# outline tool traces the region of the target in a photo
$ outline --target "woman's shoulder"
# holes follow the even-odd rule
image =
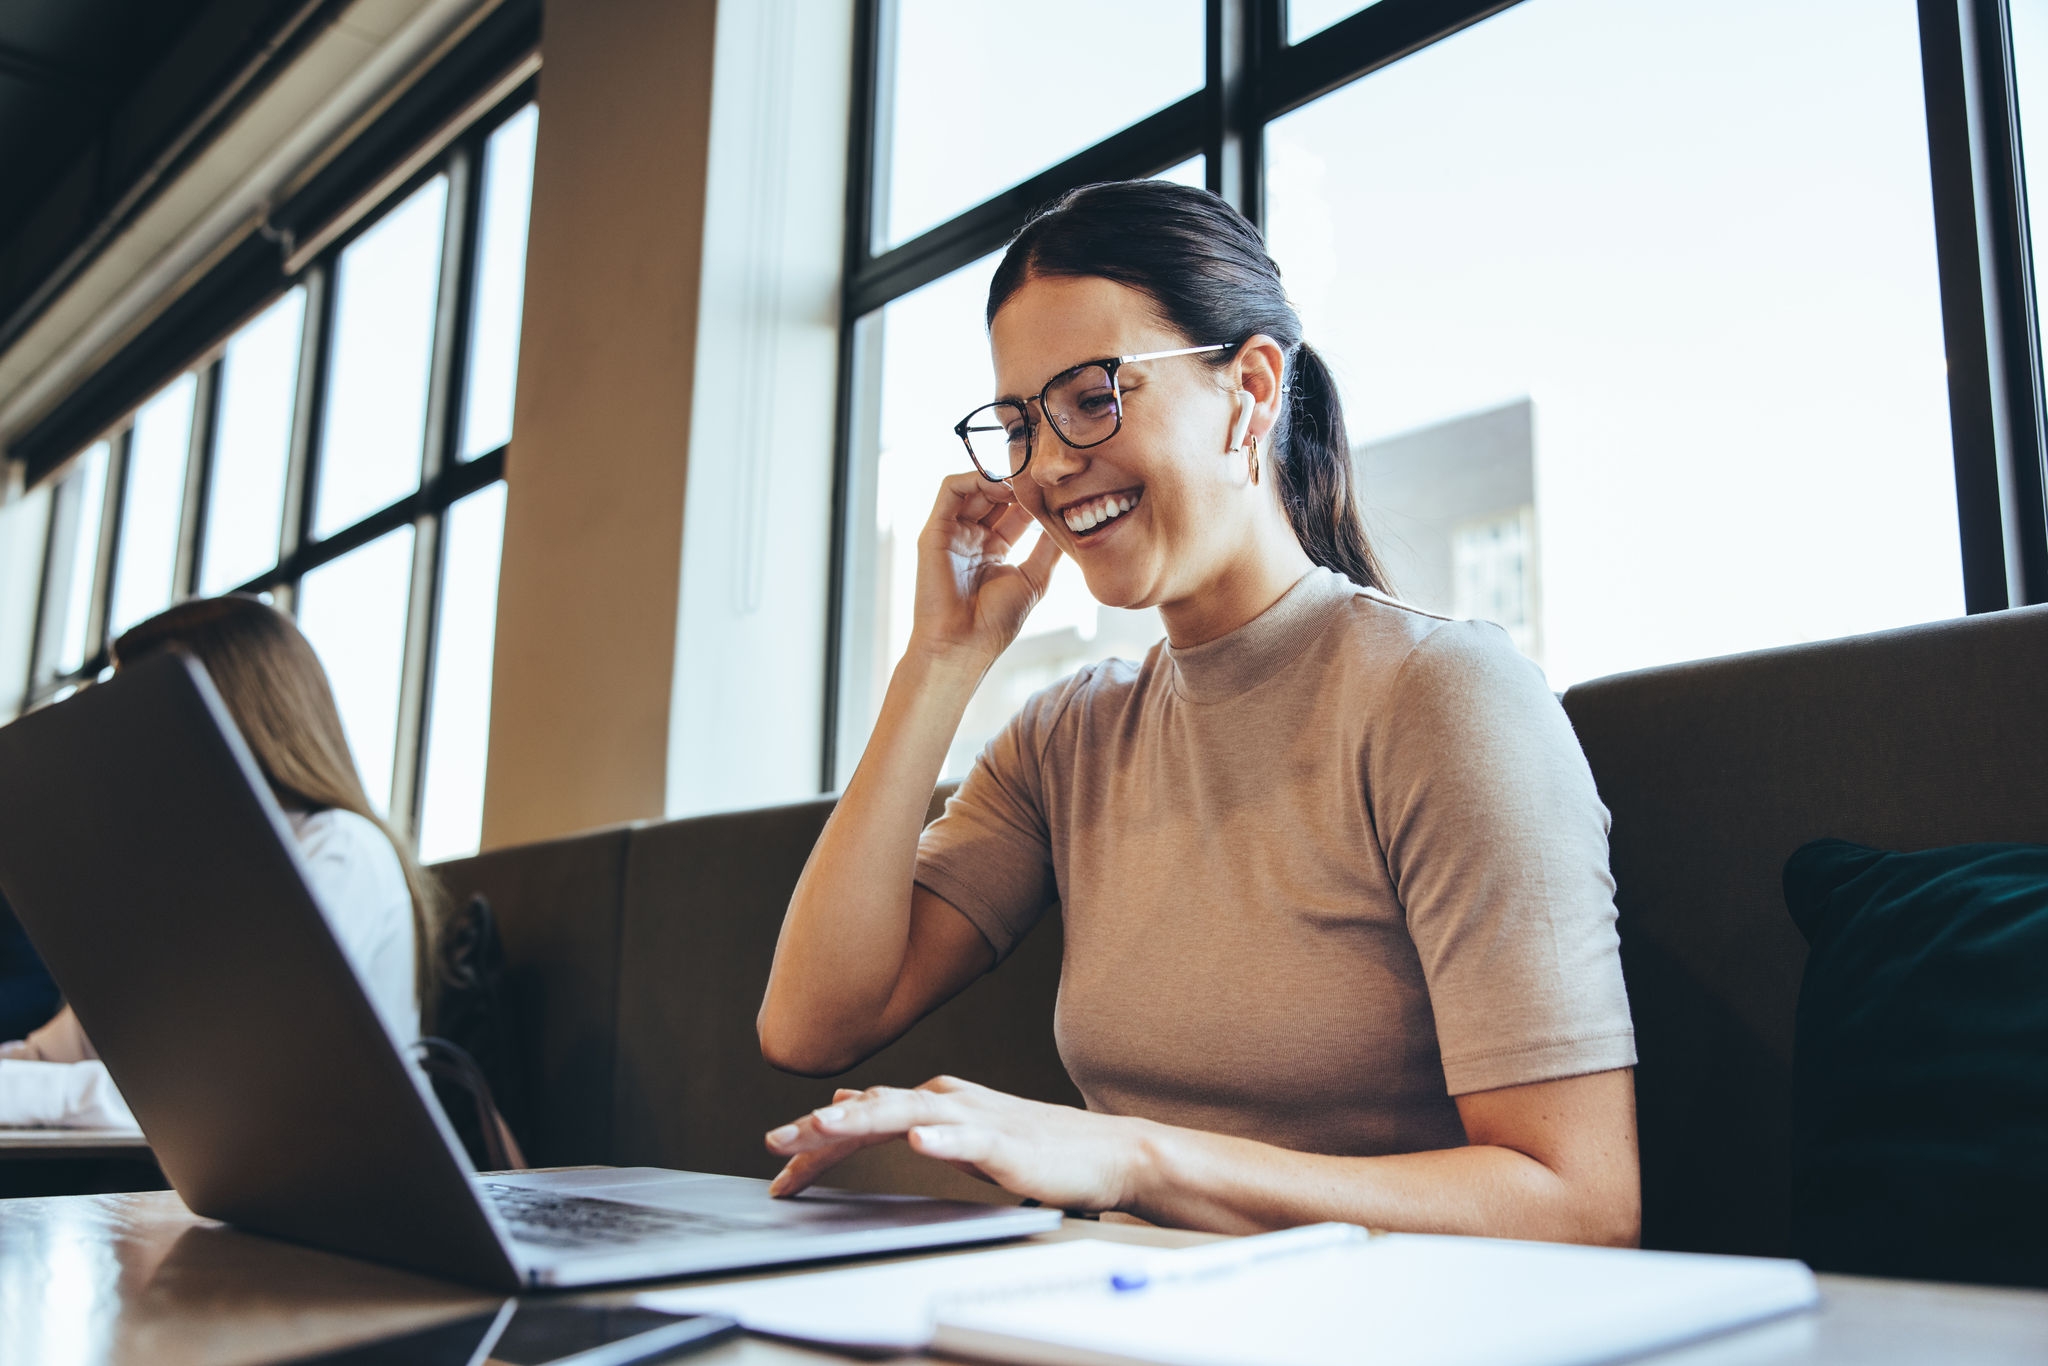
[[[1054,735],[1067,727],[1082,724],[1091,716],[1100,716],[1105,707],[1114,710],[1132,705],[1157,669],[1161,647],[1155,645],[1142,660],[1112,657],[1088,663],[1031,694],[1014,715],[1004,731],[1024,752],[1041,756]]]
[[[344,866],[364,876],[403,887],[404,871],[388,836],[375,823],[360,814],[340,808],[324,808],[317,811],[288,813],[302,854],[311,862]]]
[[[349,849],[380,844],[388,849],[389,841],[375,823],[360,814],[338,807],[326,807],[309,811],[288,811],[287,816],[302,849]]]
[[[1342,612],[1341,649],[1356,661],[1361,654],[1384,673],[1386,682],[1447,679],[1479,673],[1542,677],[1540,669],[1517,648],[1506,630],[1490,620],[1455,617],[1409,602],[1383,590],[1354,586]]]
[[[1116,655],[1087,664],[1033,692],[1024,704],[1024,711],[1034,711],[1049,722],[1077,706],[1094,707],[1102,702],[1115,702],[1143,689],[1159,670],[1166,640],[1162,640],[1146,651],[1144,659],[1127,659]]]
[[[1345,607],[1344,622],[1326,656],[1326,687],[1340,694],[1347,710],[1360,718],[1377,754],[1415,754],[1426,768],[1448,755],[1479,750],[1502,755],[1527,751],[1560,757],[1577,750],[1557,697],[1540,665],[1523,653],[1503,627],[1489,620],[1449,617],[1371,590],[1359,590]]]

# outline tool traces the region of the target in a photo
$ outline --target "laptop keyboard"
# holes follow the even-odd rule
[[[562,1195],[511,1185],[485,1182],[478,1187],[519,1242],[550,1248],[571,1249],[643,1241],[671,1241],[683,1237],[757,1231],[762,1225],[756,1221],[680,1212],[598,1198]]]

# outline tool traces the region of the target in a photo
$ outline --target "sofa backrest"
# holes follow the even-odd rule
[[[766,1131],[829,1101],[834,1086],[915,1085],[946,1072],[1034,1098],[1079,1103],[1053,1045],[1052,1018],[1061,961],[1057,917],[1047,917],[1018,952],[888,1048],[840,1079],[820,1080],[784,1074],[761,1061],[755,1021],[784,913],[799,874],[832,805],[825,799],[799,805],[670,822],[635,831],[626,886],[612,1154],[615,1162],[769,1176],[780,1166],[762,1146]],[[929,1162],[905,1161],[900,1149],[870,1150],[859,1164],[834,1173],[837,1184],[974,1195],[987,1188]]]
[[[1832,835],[1899,849],[1992,839],[2048,842],[2048,726],[2037,703],[2048,671],[2048,607],[1616,676],[1573,687],[1563,699],[1613,818],[1612,843],[1624,962],[1638,1036],[1646,1243],[1663,1248],[1777,1254],[1788,1252],[1791,1027],[1806,950],[1784,909],[1779,879],[1785,858],[1805,840]],[[776,1167],[759,1142],[764,1130],[826,1101],[834,1082],[786,1076],[761,1063],[753,1025],[785,903],[831,804],[830,800],[610,830],[486,854],[439,868],[452,895],[487,894],[504,927],[527,1114],[521,1133],[536,1164],[638,1163],[767,1176]],[[1039,1099],[1077,1103],[1051,1038],[1062,951],[1058,916],[1048,916],[1005,963],[838,1084],[913,1084],[945,1071]],[[990,1193],[946,1168],[908,1158],[899,1145],[868,1150],[833,1178],[858,1187],[963,1195]]]
[[[1646,1246],[1777,1255],[1789,1253],[1792,1026],[1806,950],[1786,911],[1779,878],[1787,857],[1805,841],[1831,836],[1898,850],[1980,841],[2048,842],[2048,608],[2034,608],[1615,676],[1571,688],[1563,699],[1612,818],[1611,844],[1622,948],[1640,1059],[1637,1077]]]
[[[631,827],[622,826],[497,851],[437,865],[435,869],[456,906],[481,892],[497,917],[506,956],[506,990],[516,1054],[523,1069],[518,1093],[523,1113],[507,1113],[531,1163],[543,1166],[604,1163],[612,1149],[621,932]]]
[[[484,893],[498,916],[506,949],[514,1039],[525,1067],[520,1132],[535,1165],[642,1164],[766,1176],[778,1165],[761,1144],[766,1130],[827,1102],[834,1086],[914,1085],[948,1072],[1037,1099],[1079,1104],[1053,1044],[1052,1019],[1063,949],[1057,916],[1048,916],[996,973],[981,979],[892,1046],[840,1079],[818,1080],[782,1074],[761,1061],[754,1023],[785,907],[833,801],[824,798],[790,805],[606,830],[442,864],[436,869],[453,898]],[[860,1188],[994,1198],[991,1188],[893,1148],[877,1148],[834,1171],[835,1183]],[[931,815],[941,807],[949,787],[935,795]]]

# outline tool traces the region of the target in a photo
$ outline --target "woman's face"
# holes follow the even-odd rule
[[[1179,357],[1140,362],[1119,371],[1124,416],[1117,434],[1101,445],[1075,451],[1053,435],[1033,403],[1036,428],[1029,466],[1009,483],[1020,503],[1082,572],[1096,599],[1116,607],[1168,606],[1203,595],[1257,542],[1253,526],[1268,501],[1251,483],[1245,454],[1228,450],[1241,387],[1255,391],[1266,383],[1239,359],[1220,369],[1206,363],[1211,357]],[[1033,399],[1052,376],[1086,361],[1237,340],[1223,337],[1181,337],[1159,319],[1148,295],[1114,281],[1084,278],[1033,278],[1006,302],[993,320],[991,338],[999,396],[1015,400]],[[1259,436],[1271,425],[1270,403],[1261,401],[1250,431]]]

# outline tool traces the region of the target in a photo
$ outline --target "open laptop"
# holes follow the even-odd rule
[[[250,1230],[498,1289],[592,1284],[1004,1239],[1055,1228],[1058,1211],[820,1190],[772,1201],[763,1181],[642,1167],[477,1176],[422,1073],[398,1046],[331,932],[310,887],[286,818],[201,665],[169,652],[0,729],[0,884],[145,1132],[165,1174],[192,1211]]]

